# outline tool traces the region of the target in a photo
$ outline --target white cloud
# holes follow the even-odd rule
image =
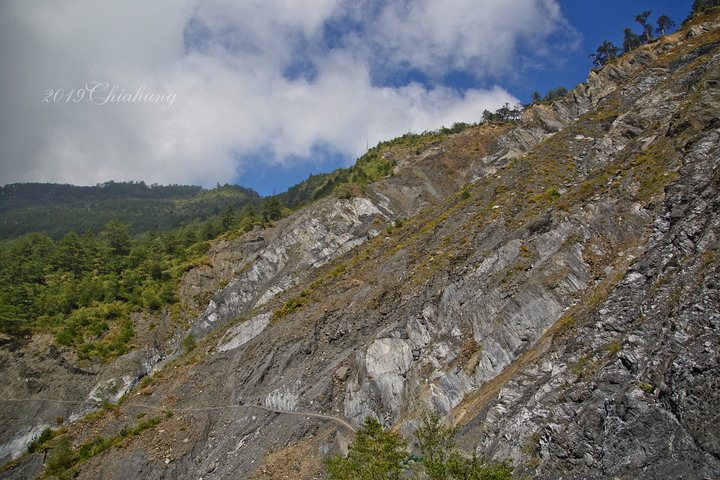
[[[229,181],[252,165],[245,163],[251,154],[262,150],[264,160],[279,164],[310,155],[319,144],[352,158],[362,152],[366,139],[372,144],[411,131],[420,131],[459,121],[478,121],[484,108],[492,110],[516,99],[500,87],[458,91],[448,86],[385,82],[376,71],[401,64],[436,79],[445,71],[464,70],[479,78],[511,71],[518,45],[531,42],[540,46],[552,35],[568,30],[555,0],[454,1],[425,0],[391,3],[383,7],[369,1],[331,0],[248,0],[241,2],[226,0],[133,0],[111,3],[88,0],[7,0],[0,3],[0,99],[4,114],[0,120],[0,184],[24,181],[45,181],[87,184],[109,180],[141,179],[150,182],[212,185]],[[137,91],[175,96],[173,103],[107,102],[73,102],[82,94],[88,100],[87,82],[105,82],[130,98]],[[60,101],[46,95],[63,89]]]

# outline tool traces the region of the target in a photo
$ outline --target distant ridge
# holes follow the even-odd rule
[[[99,233],[110,220],[118,220],[129,225],[131,233],[160,232],[219,217],[221,212],[230,205],[238,210],[248,203],[259,204],[260,195],[251,189],[234,185],[226,185],[207,190],[198,186],[176,185],[147,185],[143,182],[118,182],[111,181],[93,186],[77,186],[65,184],[39,183],[16,183],[0,187],[0,239],[8,240],[32,232],[45,234],[57,241],[70,231],[81,233],[89,230]]]

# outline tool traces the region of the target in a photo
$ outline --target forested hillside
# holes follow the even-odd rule
[[[462,122],[458,122],[449,127],[443,127],[437,130],[431,130],[420,133],[409,133],[397,138],[381,142],[357,159],[356,163],[350,167],[323,174],[311,175],[305,180],[278,195],[278,199],[286,206],[293,210],[310,204],[334,192],[345,190],[344,195],[350,195],[352,190],[353,186],[360,186],[391,174],[397,163],[390,158],[401,155],[413,154],[419,155],[429,147],[436,144],[451,134],[459,133],[464,130],[475,125]],[[504,122],[513,122],[516,118],[502,113],[502,109],[494,113],[485,112],[493,117],[493,121]],[[510,111],[506,105],[505,110]],[[514,111],[519,114],[519,109]]]
[[[89,230],[98,235],[110,220],[117,220],[127,224],[131,235],[147,232],[161,232],[177,228],[191,223],[217,219],[229,204],[238,211],[249,203],[259,206],[260,196],[252,190],[240,186],[224,185],[208,191],[198,186],[171,185],[167,186],[147,185],[143,182],[110,182],[94,186],[81,186],[31,183],[11,184],[0,188],[0,239],[12,239],[31,232],[44,234],[57,241],[72,230],[79,234]]]

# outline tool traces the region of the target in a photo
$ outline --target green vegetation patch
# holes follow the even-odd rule
[[[349,445],[347,458],[336,454],[329,457],[324,461],[328,477],[332,480],[373,479],[425,478],[438,479],[497,480],[507,480],[512,478],[513,469],[509,461],[492,462],[474,455],[470,456],[458,449],[452,439],[457,430],[443,426],[437,413],[426,414],[422,418],[422,425],[416,432],[422,456],[418,457],[410,455],[407,450],[407,442],[401,439],[398,433],[387,430],[375,419],[368,417],[355,435],[354,441]]]
[[[147,185],[143,182],[110,182],[87,187],[53,184],[25,183],[11,184],[0,188],[0,215],[6,220],[0,224],[0,239],[13,239],[35,231],[48,236],[57,241],[69,233],[89,230],[97,236],[111,220],[117,220],[129,225],[131,234],[138,235],[151,231],[157,232],[175,230],[190,224],[203,222],[208,219],[215,219],[229,203],[239,210],[249,203],[257,205],[260,201],[259,195],[250,189],[233,185],[218,186],[211,190],[205,190],[200,187],[175,185],[167,186]]]
[[[155,417],[139,422],[135,428],[124,427],[117,433],[108,437],[98,436],[86,441],[74,449],[71,438],[64,436],[60,437],[53,446],[48,444],[54,436],[61,434],[52,432],[46,435],[47,430],[38,439],[38,443],[32,450],[28,446],[28,453],[32,453],[42,447],[47,448],[52,447],[52,451],[47,460],[45,474],[62,478],[81,463],[100,454],[114,446],[119,446],[122,441],[131,436],[137,436],[146,430],[159,425],[162,421],[162,417]]]
[[[178,265],[183,263],[200,264],[207,261],[204,255],[209,245],[204,237],[198,241],[200,230],[191,234],[189,229],[158,236],[148,234],[132,239],[127,225],[112,220],[99,236],[88,231],[81,236],[71,232],[57,242],[44,235],[33,233],[0,245],[0,331],[11,334],[33,331],[53,332],[58,344],[76,349],[79,359],[98,358],[108,360],[129,351],[134,334],[131,313],[142,310],[157,311],[178,301],[175,293],[179,276]]]

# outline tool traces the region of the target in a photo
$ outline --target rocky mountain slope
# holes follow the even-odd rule
[[[42,337],[3,346],[5,388],[0,451],[8,460],[27,440],[60,417],[74,422],[47,445],[51,456],[60,450],[62,437],[78,478],[318,478],[327,453],[346,449],[354,426],[370,414],[411,438],[421,412],[435,409],[458,427],[457,441],[467,452],[512,460],[516,473],[531,478],[720,478],[720,388],[718,291],[720,90],[720,20],[716,14],[626,55],[595,73],[559,101],[531,106],[517,126],[481,125],[414,151],[388,149],[383,153],[397,162],[393,176],[317,202],[266,228],[212,246],[207,264],[185,274],[180,292],[184,309],[152,319],[137,317],[139,349],[111,365],[87,371]],[[43,474],[43,449],[5,466],[4,478],[26,478]],[[114,403],[87,418],[76,419],[103,399]]]

